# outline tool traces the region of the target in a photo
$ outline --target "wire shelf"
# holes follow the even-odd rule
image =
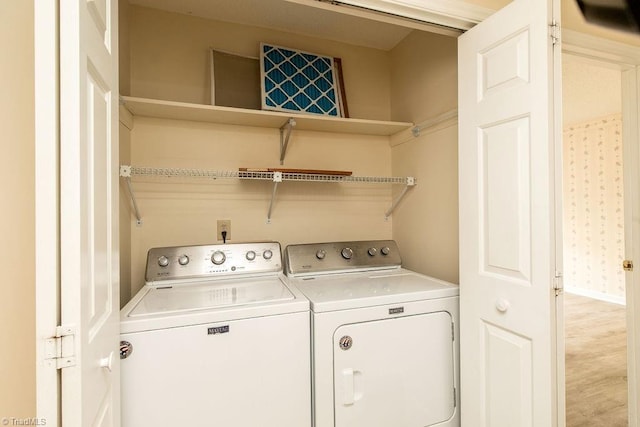
[[[415,185],[415,179],[410,177],[353,176],[297,173],[285,172],[234,171],[175,168],[135,167],[131,166],[129,177],[142,176],[151,176],[171,178],[173,177],[182,178],[228,179],[241,179],[258,180],[281,181],[318,182],[392,184],[408,185],[411,179]],[[121,176],[125,176],[121,171]]]
[[[391,206],[385,213],[385,218],[389,217],[395,208],[410,188],[416,184],[416,179],[412,177],[353,176],[269,171],[234,171],[176,168],[137,167],[126,165],[120,165],[120,176],[125,179],[138,225],[143,224],[131,183],[131,177],[195,178],[214,179],[268,180],[273,182],[273,189],[266,222],[270,223],[272,210],[279,182],[287,181],[333,183],[397,184],[406,185],[398,197],[394,200]]]

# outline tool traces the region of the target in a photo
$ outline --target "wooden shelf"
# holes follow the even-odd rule
[[[413,123],[371,120],[348,118],[336,118],[332,117],[245,109],[149,99],[123,96],[122,101],[125,107],[135,116],[227,124],[275,128],[281,128],[292,117],[296,123],[295,130],[305,130],[368,135],[388,136],[413,127]]]

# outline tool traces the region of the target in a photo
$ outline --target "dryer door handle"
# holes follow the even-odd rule
[[[354,382],[354,372],[352,368],[346,368],[342,370],[343,382],[343,405],[348,406],[353,405],[355,401]]]

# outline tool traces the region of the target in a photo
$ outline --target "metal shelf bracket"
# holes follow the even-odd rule
[[[124,178],[127,185],[128,192],[131,199],[137,226],[142,226],[142,221],[141,216],[133,190],[131,182],[131,165],[120,165],[120,177]]]
[[[416,181],[414,177],[406,177],[406,184],[403,190],[393,202],[389,209],[385,213],[385,220],[388,220],[389,217],[410,189],[416,185]]]
[[[267,217],[267,224],[271,224],[271,218],[272,210],[277,190],[278,186],[278,184],[282,182],[282,172],[274,172],[273,175],[273,181],[274,185],[273,187],[271,199],[268,210]]]
[[[279,129],[280,135],[280,165],[283,165],[285,156],[286,156],[286,152],[293,127],[296,127],[296,122],[293,118],[289,118]]]

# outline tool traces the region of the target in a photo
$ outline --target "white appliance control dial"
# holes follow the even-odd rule
[[[346,247],[342,249],[341,254],[343,258],[348,260],[352,258],[353,256],[353,251],[351,248],[347,247]]]
[[[181,255],[178,259],[179,264],[183,266],[187,265],[189,262],[189,257],[186,255]]]
[[[225,256],[224,252],[218,250],[213,253],[211,257],[211,262],[216,265],[220,265],[224,263],[226,259],[226,254]]]
[[[321,260],[325,258],[326,256],[326,251],[324,250],[318,250],[315,255],[317,259]]]
[[[263,252],[263,258],[269,260],[267,259],[271,259],[273,255],[273,252],[270,250],[268,249]]]
[[[390,248],[386,246],[384,247],[382,247],[381,250],[382,255],[389,255],[390,251]]]
[[[167,267],[169,264],[169,258],[163,255],[159,257],[158,258],[158,265],[161,267]]]
[[[255,251],[251,250],[246,253],[246,259],[250,261],[251,261],[255,260],[256,256],[256,255]]]
[[[377,253],[377,249],[374,247],[370,247],[367,252],[369,256],[375,256]]]

